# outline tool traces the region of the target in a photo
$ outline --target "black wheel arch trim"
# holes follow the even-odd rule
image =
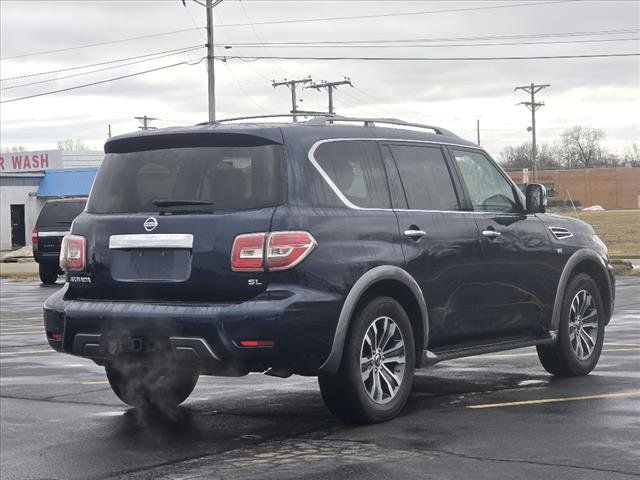
[[[353,314],[360,300],[367,291],[377,283],[390,280],[400,282],[410,290],[419,306],[421,314],[421,320],[424,334],[423,343],[425,349],[428,344],[429,324],[426,302],[422,291],[414,278],[407,272],[399,267],[391,265],[382,265],[369,270],[358,279],[349,292],[341,310],[330,353],[326,360],[320,368],[322,372],[331,374],[336,373],[341,363],[344,346]],[[416,367],[421,366],[422,352],[416,352]]]
[[[606,283],[605,287],[609,295],[607,310],[608,310],[608,315],[605,321],[607,325],[613,311],[614,294],[612,287],[611,278],[606,264],[604,260],[598,253],[590,249],[584,248],[576,251],[570,256],[563,269],[557,288],[554,304],[551,322],[549,328],[552,331],[557,331],[559,327],[562,304],[566,288],[572,276],[579,264],[585,261],[590,261],[597,265],[602,269],[602,275]],[[598,278],[593,280],[597,282]],[[606,302],[607,298],[602,300]]]

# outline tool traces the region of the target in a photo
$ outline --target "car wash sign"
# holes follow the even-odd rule
[[[0,154],[0,173],[16,173],[40,171],[53,168],[62,168],[62,156],[60,150],[45,150],[43,151],[36,151],[12,152]]]

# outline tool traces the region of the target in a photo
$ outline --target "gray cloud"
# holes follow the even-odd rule
[[[269,61],[216,63],[218,107],[222,115],[281,112],[290,109],[287,90],[272,88],[269,80],[311,74],[316,79],[335,79],[349,74],[357,88],[339,88],[335,100],[343,113],[404,116],[436,122],[453,122],[449,127],[472,137],[476,117],[481,116],[488,144],[497,150],[507,142],[526,140],[527,113],[513,105],[525,98],[513,93],[513,87],[533,81],[553,84],[541,96],[547,103],[540,116],[551,130],[578,123],[592,123],[611,130],[610,138],[637,135],[637,121],[632,112],[640,106],[640,69],[637,57],[619,59],[470,62],[346,62]],[[480,11],[360,20],[261,26],[216,29],[217,44],[248,42],[269,41],[352,39],[429,38],[602,30],[640,27],[640,5],[636,2],[599,2],[593,1]],[[203,64],[193,67],[185,66],[48,97],[3,105],[1,131],[3,144],[29,143],[33,137],[52,138],[78,137],[99,143],[110,118],[135,129],[134,115],[146,114],[173,119],[204,119],[206,112],[206,72]],[[204,24],[204,10],[192,2],[188,6],[193,22],[179,1],[80,2],[0,2],[2,57],[182,29]],[[218,51],[222,54],[367,55],[481,56],[592,53],[639,50],[637,42],[553,45],[413,49],[345,49],[239,48]],[[203,43],[200,33],[192,32],[1,62],[2,77],[73,66]],[[243,2],[252,21],[399,11],[410,11],[504,4],[500,2],[310,2],[260,2]],[[192,53],[110,71],[2,92],[2,97],[26,95],[138,71],[200,56]],[[226,1],[216,8],[218,23],[244,23],[248,21],[239,2]],[[313,91],[302,91],[303,109],[325,109],[325,96]],[[36,126],[27,127],[30,118],[41,118]],[[57,117],[67,115],[70,119],[60,122]],[[575,92],[586,88],[581,96]]]

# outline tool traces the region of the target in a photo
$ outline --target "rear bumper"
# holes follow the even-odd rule
[[[34,258],[37,263],[56,264],[56,266],[59,262],[59,251],[44,251],[34,250]]]
[[[92,359],[101,364],[124,358],[136,361],[195,367],[204,373],[238,376],[253,371],[263,371],[271,367],[298,373],[315,373],[329,355],[340,310],[344,299],[334,294],[290,286],[272,286],[257,298],[245,302],[232,304],[213,304],[153,303],[77,300],[65,299],[67,285],[46,300],[44,307],[45,328],[50,346],[55,350]],[[241,347],[241,340],[273,340],[273,347]]]

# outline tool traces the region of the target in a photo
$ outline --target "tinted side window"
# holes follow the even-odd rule
[[[442,152],[439,147],[415,145],[390,145],[391,151],[396,163],[404,189],[409,209],[432,210],[458,210],[459,206],[449,170]]]
[[[472,202],[475,211],[496,212],[515,212],[518,208],[511,186],[486,156],[480,153],[458,150],[451,150],[460,169]]]
[[[390,208],[390,200],[386,176],[376,143],[372,141],[335,141],[321,144],[314,153],[314,157],[319,166],[324,170],[347,200],[358,207],[369,208]]]

